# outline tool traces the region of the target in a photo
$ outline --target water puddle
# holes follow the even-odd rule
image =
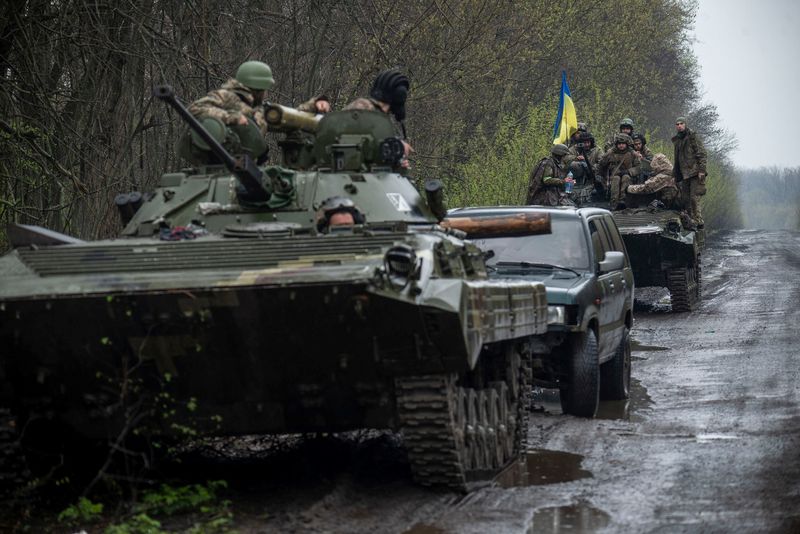
[[[645,387],[637,380],[632,377],[630,388],[630,396],[628,399],[619,401],[600,401],[596,417],[597,419],[614,420],[622,420],[636,422],[641,422],[645,420],[642,413],[650,409],[654,404]]]
[[[631,339],[631,352],[640,352],[663,351],[667,351],[672,350],[668,347],[649,345],[645,345],[634,339]]]
[[[403,532],[402,534],[445,534],[446,532],[444,529],[431,525],[423,523],[417,523],[409,529]]]
[[[631,378],[630,395],[629,399],[621,401],[601,401],[595,418],[607,420],[622,420],[636,422],[641,422],[645,420],[643,413],[650,409],[654,404],[645,387],[636,378]],[[534,409],[553,415],[563,414],[560,403],[560,394],[558,389],[534,388],[533,397]]]
[[[697,434],[695,438],[698,443],[708,443],[716,441],[735,440],[740,439],[739,436],[727,434],[711,433]]]
[[[584,457],[580,455],[572,453],[542,449],[534,449],[528,451],[521,460],[512,464],[496,476],[495,480],[499,486],[504,488],[534,486],[546,485],[572,481],[592,477],[592,473],[581,468],[581,464]]]
[[[599,509],[584,505],[571,505],[567,506],[540,508],[534,512],[533,520],[528,530],[528,534],[536,534],[561,533],[567,531],[577,533],[587,533],[594,532],[607,526],[611,520],[609,514]]]

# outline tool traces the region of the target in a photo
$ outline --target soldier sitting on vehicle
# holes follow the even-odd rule
[[[581,187],[585,185],[594,185],[595,177],[597,174],[597,169],[602,153],[599,148],[595,146],[595,138],[588,132],[582,132],[577,143],[576,143],[569,148],[569,152],[563,159],[563,163],[566,168],[573,173],[576,183],[576,187]]]
[[[633,143],[632,148],[640,160],[640,164],[636,168],[631,170],[632,184],[641,184],[647,180],[651,174],[651,170],[650,163],[654,155],[650,149],[645,145],[647,144],[646,137],[642,134],[637,133],[631,136]]]
[[[612,210],[626,209],[623,199],[631,179],[631,170],[636,168],[639,164],[639,159],[631,147],[631,140],[628,135],[620,133],[615,138],[615,145],[603,155],[598,166],[598,170]]]
[[[551,149],[551,156],[542,159],[533,170],[529,179],[529,185],[526,203],[531,204],[550,206],[566,205],[570,206],[574,204],[565,193],[565,184],[572,178],[567,178],[567,173],[562,161],[569,151],[568,147],[563,144],[554,144]]]
[[[571,136],[568,143],[568,147],[572,147],[580,141],[580,136],[585,133],[588,133],[588,129],[587,124],[582,122],[578,122],[577,126],[577,130]]]
[[[334,196],[323,201],[317,212],[316,226],[319,233],[329,233],[332,227],[341,226],[353,226],[359,224],[364,224],[366,221],[365,217],[350,198],[338,196]]]
[[[360,110],[379,111],[394,116],[401,128],[405,157],[402,164],[403,167],[408,167],[408,157],[413,149],[406,139],[407,138],[404,121],[406,114],[405,105],[410,88],[410,82],[407,76],[396,69],[389,69],[380,73],[376,78],[370,91],[370,96],[358,98],[346,106],[344,110]]]
[[[672,172],[673,167],[668,157],[664,154],[659,153],[654,156],[650,164],[652,174],[644,183],[637,185],[630,185],[627,190],[626,203],[629,207],[636,207],[649,205],[654,201],[659,201],[666,209],[674,209],[679,195]]]
[[[623,118],[620,122],[618,132],[610,134],[606,139],[603,149],[604,152],[609,150],[614,147],[616,135],[620,133],[630,136],[634,136],[634,124],[631,118]]]

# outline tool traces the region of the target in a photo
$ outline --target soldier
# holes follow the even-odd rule
[[[631,136],[633,143],[632,147],[635,153],[640,160],[640,164],[635,168],[631,170],[632,184],[642,184],[651,176],[651,162],[654,155],[650,149],[645,145],[647,144],[646,137],[642,134],[637,133]]]
[[[551,156],[542,159],[531,173],[526,203],[549,206],[570,205],[575,205],[563,192],[566,182],[566,172],[562,161],[569,151],[568,147],[563,144],[554,144],[551,149]]]
[[[406,114],[405,105],[410,87],[410,82],[407,76],[396,69],[389,69],[380,73],[373,82],[369,97],[362,97],[357,99],[345,106],[344,110],[362,110],[379,111],[387,114],[391,114],[401,125],[405,158],[413,151],[411,145],[405,140],[407,136],[404,123]],[[402,166],[407,167],[409,162],[404,158]]]
[[[625,209],[625,205],[623,201],[624,196],[631,179],[631,169],[635,169],[639,164],[639,159],[630,146],[632,141],[628,135],[621,133],[615,136],[614,147],[608,150],[603,156],[598,166],[598,170],[604,186],[608,189],[607,194],[610,201],[611,210]]]
[[[580,141],[580,136],[585,133],[588,133],[588,128],[586,124],[587,123],[579,122],[577,126],[577,129],[570,138],[567,146],[572,147]]]
[[[326,95],[322,94],[298,105],[296,109],[300,111],[317,114],[325,114],[331,112],[330,98]]]
[[[352,226],[365,223],[365,217],[355,205],[352,200],[346,197],[334,196],[323,201],[317,213],[317,228],[318,232],[325,233],[329,232],[331,227],[336,226]]]
[[[643,204],[647,204],[654,200],[661,202],[667,209],[671,209],[676,199],[679,195],[672,172],[673,166],[666,155],[659,153],[654,156],[650,163],[652,176],[648,177],[645,182],[639,185],[629,185],[627,192],[627,199],[630,200],[631,207],[637,207]]]
[[[625,134],[629,136],[633,136],[634,128],[634,124],[631,118],[623,118],[620,122],[619,129],[617,133]],[[613,148],[615,144],[615,139],[617,134],[611,134],[606,140],[603,150],[607,151]]]
[[[701,214],[700,197],[706,194],[706,168],[707,158],[705,149],[697,133],[687,128],[685,117],[677,117],[676,122],[676,135],[672,137],[674,148],[674,158],[673,175],[681,194],[681,202],[692,224],[701,230],[704,226],[704,221]]]
[[[589,132],[583,131],[580,136],[578,142],[569,148],[569,152],[563,159],[563,165],[573,173],[578,188],[587,185],[594,185],[595,179],[597,175],[599,161],[602,157],[602,153],[599,148],[595,146],[595,139]]]
[[[274,79],[270,67],[265,63],[258,61],[248,61],[240,65],[234,78],[227,80],[220,89],[211,91],[205,96],[193,102],[189,107],[189,111],[199,119],[214,118],[229,126],[235,125],[246,126],[249,120],[253,120],[263,135],[267,133],[267,124],[264,118],[263,108],[259,105],[264,101],[265,91],[274,85]]]

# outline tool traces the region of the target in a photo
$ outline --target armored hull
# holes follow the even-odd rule
[[[701,250],[697,232],[684,228],[679,212],[657,209],[644,208],[624,210],[613,212],[613,216],[622,236],[632,264],[636,287],[666,287],[670,290],[673,312],[692,311],[699,301],[701,294]]]

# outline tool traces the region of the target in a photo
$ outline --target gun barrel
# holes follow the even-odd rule
[[[250,196],[255,200],[267,200],[270,196],[270,192],[265,189],[261,181],[262,173],[250,156],[246,154],[235,158],[210,134],[177,97],[172,87],[168,85],[159,85],[154,87],[153,92],[155,97],[165,102],[173,108],[189,126],[193,130],[205,141],[213,153],[221,160],[228,170],[236,176]]]
[[[265,119],[271,129],[279,131],[285,131],[300,130],[311,133],[316,133],[321,117],[311,113],[300,111],[294,108],[284,106],[277,104],[267,103],[265,106]]]

